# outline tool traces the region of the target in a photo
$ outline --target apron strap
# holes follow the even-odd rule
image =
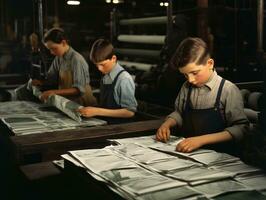
[[[116,76],[113,82],[112,83],[113,86],[116,84],[117,80],[121,73],[122,73],[127,70],[121,70]]]
[[[190,101],[190,97],[192,89],[192,85],[190,83],[189,88],[186,101],[185,109],[183,110],[188,111],[190,107],[189,105],[191,104]]]
[[[123,72],[127,70],[121,70],[116,76],[113,81],[112,84],[113,85],[115,85],[119,76],[119,75]],[[101,80],[101,84],[103,85],[103,77]]]
[[[225,79],[222,79],[222,80],[219,87],[217,94],[215,105],[216,108],[219,108],[220,104],[220,100],[222,92],[223,87],[225,82]]]

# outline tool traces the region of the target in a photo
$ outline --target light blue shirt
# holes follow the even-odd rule
[[[117,80],[116,84],[114,88],[114,98],[117,104],[121,106],[121,108],[125,108],[131,111],[136,112],[137,110],[137,102],[135,96],[135,84],[131,76],[128,72],[124,71],[126,72],[121,73]],[[104,76],[102,80],[104,85],[105,84],[111,84],[114,80],[116,76],[120,71],[124,70],[124,68],[117,63],[109,73],[105,75]]]

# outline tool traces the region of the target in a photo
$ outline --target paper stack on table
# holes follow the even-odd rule
[[[111,140],[119,145],[110,146],[100,149],[94,149],[71,151],[61,157],[77,166],[82,167],[93,177],[100,181],[104,182],[111,190],[119,194],[126,199],[149,200],[157,200],[196,199],[200,197],[207,199],[211,199],[226,193],[251,191],[255,189],[262,192],[266,190],[266,174],[260,169],[244,164],[240,159],[227,154],[216,152],[212,150],[202,149],[186,154],[175,151],[175,145],[180,142],[180,138],[172,136],[170,143],[163,143],[155,141],[154,136],[147,136],[143,137],[139,137]],[[256,185],[257,180],[260,186]]]

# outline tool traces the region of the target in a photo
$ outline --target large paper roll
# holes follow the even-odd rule
[[[167,16],[159,16],[155,17],[152,17],[140,18],[124,19],[119,21],[119,24],[122,25],[130,25],[147,24],[166,24],[167,22]],[[174,19],[174,16],[173,17]]]
[[[165,39],[165,35],[119,35],[117,39],[118,41],[122,42],[137,43],[154,44],[164,44]]]
[[[130,68],[135,68],[139,70],[147,71],[151,70],[152,67],[156,67],[156,65],[155,64],[151,64],[143,63],[136,62],[124,61],[120,60],[118,61],[120,65]]]
[[[120,48],[116,48],[115,51],[118,55],[119,54],[131,56],[146,57],[144,58],[149,57],[155,57],[155,58],[160,56],[160,51],[158,50],[154,50],[138,49],[132,49]]]

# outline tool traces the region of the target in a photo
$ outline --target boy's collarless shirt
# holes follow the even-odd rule
[[[116,84],[114,88],[114,98],[117,104],[121,106],[121,108],[125,108],[131,111],[136,112],[137,108],[137,102],[135,98],[135,84],[131,76],[128,72],[125,71],[120,74],[117,80]],[[120,71],[124,70],[124,68],[117,63],[116,63],[112,70],[108,74],[104,75],[102,80],[103,84],[112,84],[113,81]]]
[[[232,135],[234,139],[238,140],[242,138],[245,133],[247,132],[249,123],[243,109],[243,100],[240,92],[236,85],[227,80],[226,79],[222,92],[220,102],[220,107],[221,113],[224,117],[226,126],[225,130],[226,130]],[[214,71],[208,81],[201,87],[192,87],[190,98],[191,102],[191,107],[194,109],[203,109],[210,108],[214,107],[219,86],[222,80],[222,78]],[[182,125],[182,114],[185,108],[186,102],[187,97],[190,84],[186,81],[183,85],[176,99],[175,106],[175,111],[168,116],[169,117],[174,119],[177,123],[180,128]]]

